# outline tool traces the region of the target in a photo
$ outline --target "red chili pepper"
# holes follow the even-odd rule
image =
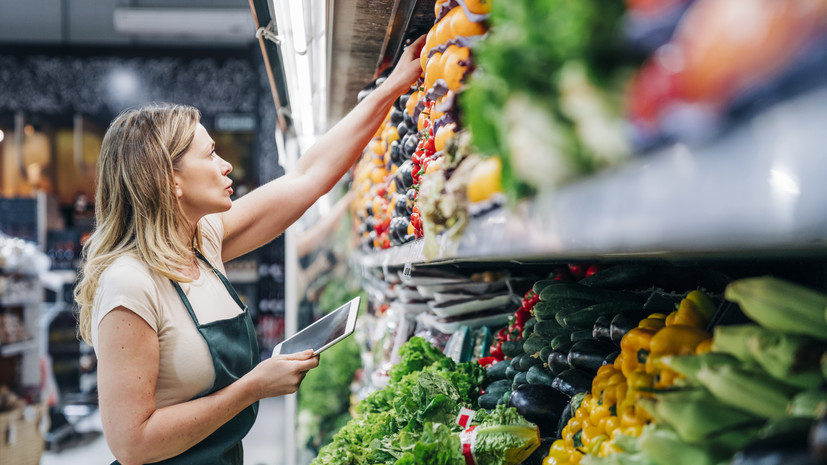
[[[588,266],[584,264],[568,264],[568,268],[572,276],[577,280],[581,279],[585,277]]]
[[[498,361],[495,356],[487,356],[489,357],[485,357],[478,359],[478,362],[481,366],[486,368],[491,365]]]
[[[586,277],[590,276],[604,269],[604,265],[592,265],[590,266],[589,266],[585,274]]]

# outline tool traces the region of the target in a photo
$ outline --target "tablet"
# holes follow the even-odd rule
[[[361,299],[357,296],[352,300],[331,312],[276,346],[273,351],[273,355],[297,353],[309,349],[313,349],[315,356],[353,333]]]

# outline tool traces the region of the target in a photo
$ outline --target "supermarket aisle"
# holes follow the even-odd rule
[[[257,421],[244,441],[245,465],[280,465],[284,464],[283,441],[286,425],[284,421],[284,402],[283,398],[262,399]],[[88,444],[66,450],[60,453],[44,452],[41,461],[41,465],[103,465],[111,463],[114,459],[102,435]],[[78,429],[100,430],[100,419],[98,415],[94,415],[82,423],[77,425]]]

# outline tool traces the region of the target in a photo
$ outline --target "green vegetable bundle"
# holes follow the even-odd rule
[[[462,407],[473,408],[476,404],[476,397],[485,374],[484,368],[474,362],[457,364],[423,339],[414,337],[400,349],[401,360],[391,372],[391,379],[387,387],[370,395],[357,406],[354,418],[336,434],[332,443],[322,448],[313,463],[317,465],[336,464],[451,464],[461,465],[465,463],[459,434],[462,428],[454,422]],[[501,407],[490,413],[480,412],[475,420],[477,434],[473,449],[479,465],[514,464],[515,457],[523,461],[539,444],[539,433],[536,426],[519,416],[514,409]]]

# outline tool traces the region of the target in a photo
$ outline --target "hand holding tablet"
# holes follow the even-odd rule
[[[315,356],[353,333],[359,308],[360,297],[357,297],[331,312],[276,346],[273,351],[273,355],[295,353],[313,348]]]

